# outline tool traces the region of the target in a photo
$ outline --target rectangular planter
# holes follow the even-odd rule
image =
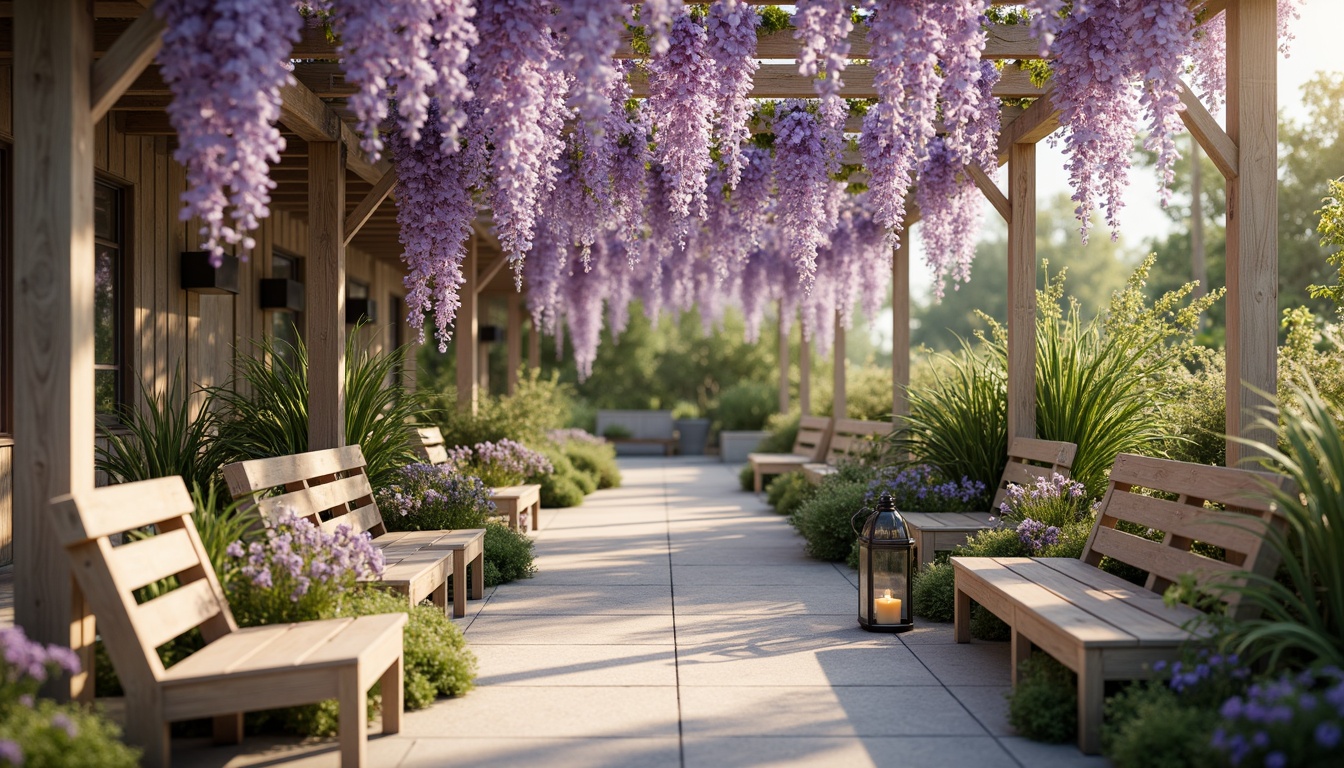
[[[721,460],[726,463],[742,463],[746,461],[749,453],[757,450],[761,442],[767,438],[769,433],[765,431],[722,431],[720,435],[720,452]]]

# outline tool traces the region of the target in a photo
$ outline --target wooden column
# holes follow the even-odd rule
[[[507,392],[510,396],[515,393],[517,387],[519,372],[522,362],[522,340],[523,316],[522,295],[515,291],[508,294],[507,305],[508,324],[506,331],[507,357]]]
[[[457,312],[454,333],[454,343],[456,359],[456,385],[459,410],[473,414],[477,413],[478,401],[478,359],[477,348],[479,343],[477,273],[478,261],[478,235],[473,233],[461,268],[466,282],[459,288],[460,307]]]
[[[346,273],[343,230],[345,217],[345,148],[340,142],[309,142],[308,269],[305,278],[305,315],[309,392],[309,450],[317,450],[340,447],[345,444],[345,295]]]
[[[811,396],[810,389],[811,367],[811,354],[809,342],[805,334],[801,334],[799,367],[800,371],[799,399],[801,414],[805,416],[811,414]]]
[[[479,391],[479,396],[488,396],[490,391],[489,355],[492,343],[480,341],[478,335],[477,348],[477,372]],[[489,325],[490,314],[488,302],[481,299],[478,289],[478,327]]]
[[[847,418],[846,367],[846,332],[841,322],[840,316],[837,311],[834,332],[833,357],[833,397],[832,416],[836,419]]]
[[[893,291],[892,300],[893,316],[892,339],[893,407],[893,421],[898,422],[909,413],[907,389],[909,382],[911,364],[910,351],[910,299],[909,278],[910,230],[907,226],[898,247],[893,251]]]
[[[1012,145],[1008,164],[1010,212],[1008,227],[1008,379],[1007,384],[1009,437],[1035,437],[1036,403],[1035,399],[1036,329],[1036,149],[1034,144],[1020,143]]]
[[[789,409],[790,394],[789,390],[790,356],[789,334],[785,320],[785,309],[782,300],[779,306],[778,341],[779,373],[779,413],[787,413]]]
[[[1251,427],[1266,399],[1255,390],[1273,395],[1276,391],[1278,309],[1277,196],[1277,105],[1276,0],[1240,0],[1227,6],[1227,89],[1226,124],[1228,136],[1238,147],[1239,173],[1227,181],[1227,231],[1226,254],[1227,290],[1226,351],[1227,358],[1226,433],[1273,444],[1273,436],[1268,430]],[[1232,467],[1252,451],[1230,439],[1227,444],[1227,464]]]
[[[529,320],[528,367],[534,371],[539,369],[541,356],[540,350],[541,346],[541,332],[534,320]]]
[[[91,4],[80,0],[19,3],[16,9],[13,91],[15,149],[14,156],[13,367],[14,407],[13,498],[16,621],[33,640],[75,648],[90,670],[95,627],[72,579],[67,558],[46,524],[49,498],[94,486],[94,351],[93,126],[90,98],[92,31]],[[46,692],[59,698],[92,698],[92,681],[87,673],[47,685]]]

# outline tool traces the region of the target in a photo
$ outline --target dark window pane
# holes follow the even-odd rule
[[[369,288],[367,284],[355,281],[347,280],[347,299],[367,299],[369,296]]]
[[[98,415],[113,415],[117,414],[118,392],[118,371],[114,369],[100,369],[95,371],[95,410]]]
[[[95,185],[94,210],[95,237],[102,240],[114,242],[120,240],[119,203],[119,191],[115,188],[100,183]]]
[[[271,312],[272,334],[276,355],[291,367],[295,365],[297,358],[298,335],[295,323],[295,315],[288,312]]]
[[[297,272],[295,262],[289,258],[273,254],[271,276],[272,278],[297,280]]]
[[[94,321],[95,327],[95,363],[102,365],[114,365],[118,364],[117,326],[118,322],[117,299],[118,254],[114,250],[100,248],[96,256]]]

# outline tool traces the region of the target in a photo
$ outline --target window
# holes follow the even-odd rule
[[[276,355],[292,367],[297,364],[297,351],[301,338],[301,330],[303,323],[302,313],[283,311],[270,312],[272,338]],[[287,279],[302,283],[302,277],[300,272],[301,262],[295,257],[275,252],[271,258],[271,277],[277,279]]]
[[[12,434],[12,390],[13,384],[12,361],[12,315],[11,304],[12,266],[11,197],[10,156],[8,146],[0,146],[0,435]]]
[[[96,181],[94,191],[95,277],[94,296],[95,412],[101,422],[115,421],[121,404],[126,402],[125,317],[125,220],[124,191],[120,188],[102,181]]]

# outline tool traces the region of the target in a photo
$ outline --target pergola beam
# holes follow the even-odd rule
[[[93,65],[90,88],[90,94],[93,122],[100,120],[128,87],[147,67],[161,48],[165,26],[161,18],[155,13],[144,13],[124,32],[108,50],[106,55]]]
[[[997,154],[999,165],[1008,163],[1010,153],[1014,145],[1025,144],[1034,145],[1047,137],[1059,127],[1059,110],[1055,107],[1051,88],[1047,88],[1031,105],[1013,121],[1002,128],[999,136]]]
[[[1182,82],[1180,96],[1184,109],[1180,114],[1183,121],[1189,131],[1225,178],[1230,180],[1238,176],[1238,147],[1225,130],[1221,127],[1186,83]]]
[[[354,210],[345,219],[343,246],[347,246],[375,214],[384,201],[389,197],[397,182],[396,170],[392,169],[386,172],[358,204]]]
[[[995,209],[1007,222],[1011,217],[1011,208],[1009,199],[999,188],[995,182],[978,166],[974,164],[967,164],[966,169],[967,173]]]

